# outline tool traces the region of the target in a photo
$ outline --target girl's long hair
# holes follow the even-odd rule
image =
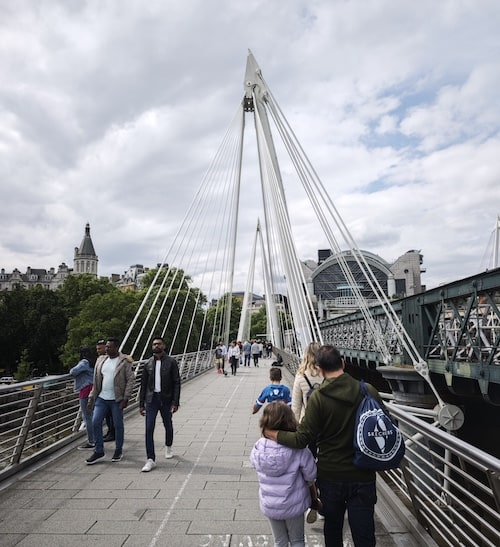
[[[321,346],[318,342],[311,342],[307,347],[304,354],[303,358],[297,371],[297,373],[302,375],[306,374],[312,376],[319,376],[320,372],[317,367],[315,354]]]
[[[264,407],[262,416],[259,423],[263,435],[265,429],[281,430],[286,431],[296,431],[298,425],[294,414],[290,406],[282,401],[274,401]]]

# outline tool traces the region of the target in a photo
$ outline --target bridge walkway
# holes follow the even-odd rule
[[[126,416],[124,456],[121,462],[110,462],[113,447],[108,445],[105,459],[90,467],[83,462],[90,453],[75,449],[84,438],[26,471],[20,472],[0,485],[0,544],[4,547],[62,547],[91,545],[95,547],[211,546],[232,547],[269,546],[273,544],[270,525],[259,509],[257,476],[249,462],[250,451],[259,434],[259,415],[250,414],[253,401],[268,380],[270,360],[263,359],[259,368],[240,367],[236,376],[222,376],[210,371],[184,384],[181,393],[181,408],[174,417],[174,457],[166,461],[163,450],[163,428],[159,417],[156,433],[157,468],[148,474],[140,472],[145,461],[144,420],[135,408]],[[379,497],[376,525],[378,545],[383,547],[429,545],[430,537],[422,536],[412,520],[398,518],[398,504]],[[314,525],[306,524],[306,545],[323,546],[322,521],[318,520]],[[284,382],[291,386],[294,378],[284,369]],[[413,529],[413,535],[408,532],[408,521]],[[349,537],[344,545],[352,545]]]

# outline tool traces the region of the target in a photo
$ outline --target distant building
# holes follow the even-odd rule
[[[150,268],[146,268],[141,264],[136,264],[130,266],[128,270],[122,275],[113,274],[111,281],[116,287],[122,290],[139,290],[143,288],[142,281],[145,274]]]
[[[63,284],[68,275],[82,273],[88,273],[97,278],[97,270],[98,258],[95,252],[92,240],[90,236],[90,226],[87,222],[84,237],[79,247],[75,247],[74,260],[74,269],[69,268],[65,263],[60,264],[56,272],[54,267],[47,269],[37,269],[30,267],[27,268],[26,273],[22,273],[16,268],[10,273],[6,272],[3,267],[0,271],[0,290],[4,290],[8,291],[12,290],[17,286],[21,286],[27,288],[38,286],[51,290],[55,290]]]
[[[351,251],[344,251],[338,254],[332,254],[330,250],[319,250],[318,255],[318,264],[313,269],[314,261],[303,262],[302,265],[308,291],[317,310],[319,319],[322,320],[345,314],[358,309],[357,300],[352,288],[352,284],[347,281],[339,260],[341,256],[345,259],[356,285],[364,299],[368,304],[377,302],[375,294]],[[426,270],[421,268],[423,257],[419,251],[410,250],[391,264],[374,254],[367,251],[361,251],[365,259],[383,291],[390,299],[414,295],[422,292],[426,288],[421,283],[421,274]]]

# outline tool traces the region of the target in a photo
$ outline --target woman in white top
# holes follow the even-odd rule
[[[315,352],[320,348],[320,344],[316,342],[311,342],[306,349],[301,363],[296,373],[292,393],[292,409],[298,422],[302,419],[307,405],[307,395],[311,388],[309,382],[312,386],[322,383],[323,377],[316,365]]]

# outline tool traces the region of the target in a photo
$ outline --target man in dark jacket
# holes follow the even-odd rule
[[[326,547],[341,547],[343,543],[343,530],[344,516],[346,509],[355,547],[375,547],[374,507],[376,502],[376,471],[356,468],[353,463],[354,453],[353,441],[356,415],[357,409],[362,399],[359,382],[344,371],[344,362],[338,350],[332,346],[322,346],[316,354],[316,362],[322,373],[324,380],[319,388],[314,391],[308,402],[303,420],[300,423],[296,432],[265,430],[265,436],[287,446],[295,448],[304,448],[315,439],[318,447],[317,464],[317,483],[323,505],[325,543]],[[368,391],[383,405],[380,396],[373,386],[366,384]]]
[[[142,471],[147,473],[156,467],[155,459],[154,432],[157,414],[160,412],[165,429],[166,439],[165,457],[168,459],[173,457],[172,451],[173,433],[172,414],[178,410],[180,395],[180,378],[178,365],[176,360],[166,354],[164,340],[160,337],[155,337],[152,342],[152,349],[153,355],[145,364],[142,372],[140,394],[140,414],[146,417],[146,426],[145,435],[147,459]]]

